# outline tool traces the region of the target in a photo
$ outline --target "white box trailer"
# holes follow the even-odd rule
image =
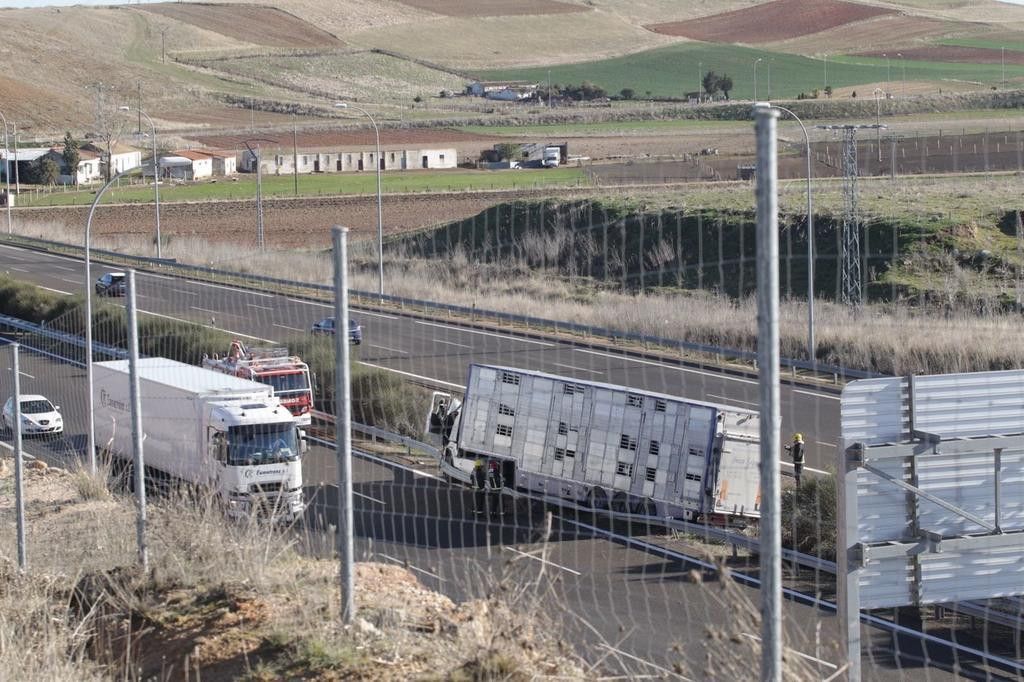
[[[470,368],[463,401],[444,393],[435,393],[427,431],[442,436],[442,473],[471,485],[473,465],[480,458],[500,461],[505,485],[594,507],[654,516],[695,519],[725,516],[759,517],[760,495],[759,414],[754,411],[624,387],[513,368],[473,364]]]
[[[142,358],[138,364],[143,436],[144,463],[148,480],[175,479],[214,490],[223,500],[230,516],[240,516],[256,512],[296,519],[304,509],[300,453],[305,449],[304,438],[293,415],[279,402],[268,385],[163,358]],[[108,451],[114,463],[128,469],[133,461],[128,360],[93,363],[96,446]]]

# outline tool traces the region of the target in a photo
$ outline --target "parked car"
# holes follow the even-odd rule
[[[99,277],[95,284],[95,291],[98,296],[123,296],[126,292],[126,275],[122,272],[108,272]]]
[[[310,330],[312,334],[318,334],[335,335],[335,317],[328,317],[320,320],[314,323]],[[362,341],[362,327],[354,318],[349,318],[349,341],[354,345],[360,345]]]
[[[26,435],[49,434],[61,434],[63,430],[63,420],[58,407],[53,405],[47,398],[41,395],[21,395],[20,402],[22,429],[22,433]],[[14,423],[14,398],[10,396],[4,405],[2,412],[2,419],[4,427],[13,431]]]

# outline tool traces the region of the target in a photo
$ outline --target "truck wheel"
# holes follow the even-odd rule
[[[630,511],[630,507],[626,493],[618,492],[613,495],[611,506],[611,511],[619,513],[627,513]]]
[[[601,510],[608,509],[608,497],[606,491],[599,487],[595,486],[588,491],[585,501],[584,506],[593,509]]]
[[[632,510],[634,514],[646,516],[654,516],[656,513],[656,506],[653,500],[649,498],[645,498],[636,502]]]

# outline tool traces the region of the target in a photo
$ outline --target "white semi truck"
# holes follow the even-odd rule
[[[280,402],[268,385],[163,358],[143,358],[138,361],[145,473],[148,481],[176,480],[213,490],[222,500],[229,517],[256,515],[292,521],[304,512],[301,454],[307,446],[294,416]],[[133,459],[128,360],[94,363],[94,398],[97,447],[107,451],[118,468],[130,471]]]
[[[665,518],[704,519],[721,522],[733,517],[759,518],[760,499],[759,466],[759,414],[754,411],[522,369],[476,364],[470,366],[463,400],[443,392],[435,392],[426,430],[441,437],[441,470],[446,478],[474,485],[473,466],[498,464],[505,485],[547,498],[557,498],[588,507]]]
[[[556,168],[559,166],[561,157],[561,149],[557,146],[548,146],[544,148],[542,156],[542,166],[548,168]]]

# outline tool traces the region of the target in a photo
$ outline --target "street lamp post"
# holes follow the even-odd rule
[[[698,103],[701,101],[703,93],[703,80],[702,65],[702,61],[698,61],[698,91],[697,89],[698,97]]]
[[[770,78],[771,71],[771,67],[772,59],[770,58],[766,61],[767,81],[767,99],[770,103],[771,97],[771,76]]]
[[[93,284],[91,276],[91,226],[94,213],[103,193],[123,176],[134,171],[134,168],[117,173],[98,191],[89,211],[86,224],[84,248],[85,276],[85,333],[86,355],[85,361],[87,380],[87,410],[88,418],[87,451],[89,463],[90,473],[96,474],[95,427],[93,389],[93,350],[92,327],[92,300]]]
[[[156,258],[162,259],[162,248],[159,195],[159,174],[157,150],[157,143],[155,125],[150,116],[139,107],[138,113],[148,121],[151,127],[152,148],[153,160],[153,173],[155,204],[156,251]],[[131,111],[130,107],[125,105],[118,108],[122,111]]]
[[[1005,89],[1005,47],[1001,47],[1001,89]]]
[[[906,95],[906,80],[905,63],[904,56],[898,52],[896,56],[900,59],[902,74],[901,88],[903,97],[907,96]]]
[[[11,168],[10,165],[10,153],[8,137],[8,128],[6,119],[0,111],[0,120],[2,120],[4,125],[4,167],[7,191],[5,200],[8,226],[8,234],[12,234],[13,230],[12,225],[11,202],[12,198],[11,194],[10,177]]]
[[[886,85],[887,89],[890,87],[889,84],[891,82],[890,65],[890,60],[886,52],[882,54],[886,61],[886,74],[887,72],[886,81]]]
[[[873,92],[876,100],[876,143],[878,147],[878,156],[877,154],[879,165],[882,161],[882,155],[880,143],[880,132],[881,128],[880,123],[880,101],[878,95],[885,92],[879,88],[875,88]]]
[[[812,176],[811,149],[809,138],[805,125],[795,113],[787,108],[775,105],[770,106],[791,116],[800,126],[805,139],[806,165],[806,191],[808,238],[807,250],[808,324],[808,337],[807,344],[809,361],[814,362],[816,358],[816,346],[814,330],[814,229],[811,180]]]
[[[757,58],[753,64],[753,98],[756,103],[757,100],[757,64],[763,60],[762,58]]]
[[[380,300],[383,304],[384,290],[384,268],[383,245],[382,201],[381,180],[381,167],[383,160],[381,153],[379,130],[374,118],[363,108],[344,102],[335,102],[335,108],[351,108],[365,115],[370,121],[375,133],[376,157],[377,214],[378,240],[378,271]]]
[[[826,53],[823,58],[824,77],[823,84],[823,89],[828,87],[827,66],[827,60],[828,56]]]

